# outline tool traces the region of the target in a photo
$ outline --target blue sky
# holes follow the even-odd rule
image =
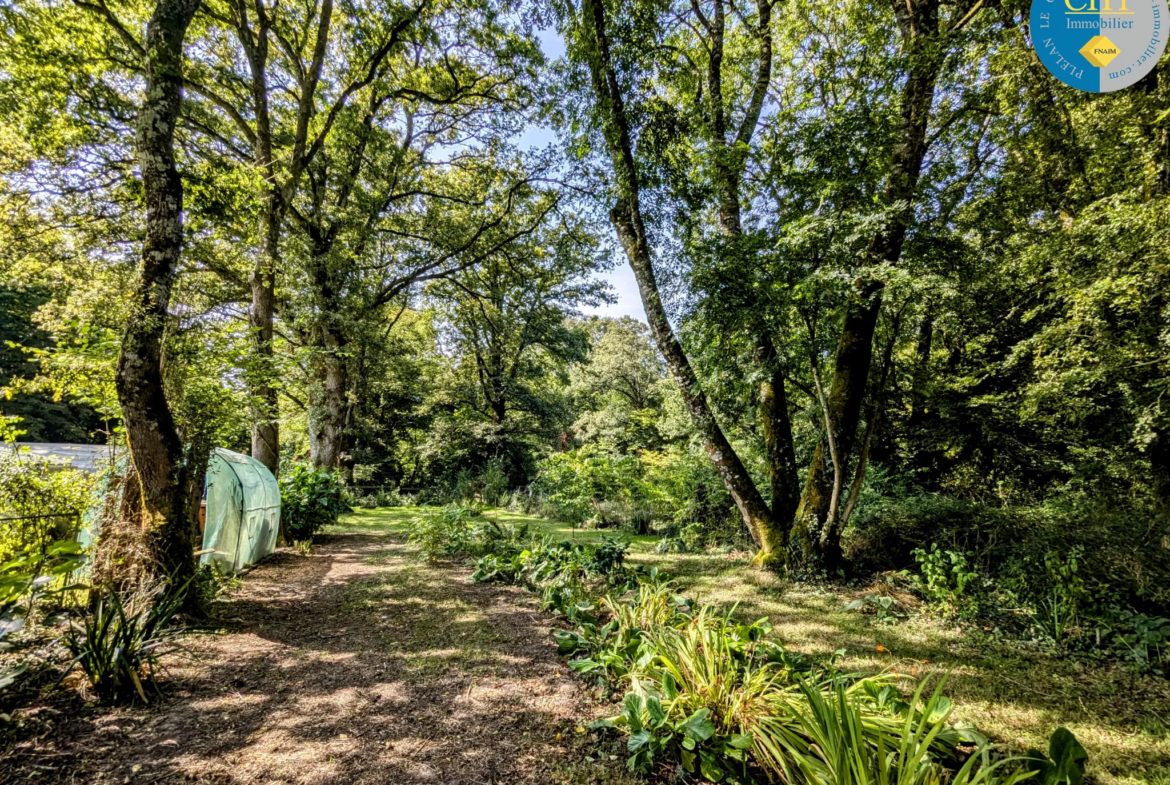
[[[620,248],[615,250],[615,268],[599,276],[609,283],[617,299],[615,303],[598,307],[581,308],[585,314],[613,317],[630,316],[646,323],[646,318],[634,274]],[[549,128],[530,125],[522,134],[518,141],[521,148],[543,148],[554,141],[554,135]],[[554,29],[536,31],[543,51],[550,61],[559,57],[564,53],[564,43]],[[612,227],[605,225],[602,230],[612,234]]]

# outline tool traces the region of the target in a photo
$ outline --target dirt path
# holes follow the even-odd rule
[[[396,534],[327,536],[309,556],[280,553],[247,575],[222,614],[229,626],[224,634],[190,639],[195,658],[172,665],[165,699],[157,707],[114,710],[83,706],[78,698],[40,711],[58,716],[41,717],[51,731],[20,744],[0,767],[0,782],[123,783],[449,783],[453,785],[628,782],[620,742],[598,742],[575,732],[577,726],[605,712],[557,654],[548,634],[551,618],[534,610],[531,597],[513,588],[470,584],[465,568],[454,565],[429,567],[414,560]]]

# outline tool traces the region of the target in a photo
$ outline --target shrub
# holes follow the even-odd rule
[[[919,548],[912,552],[919,569],[918,573],[908,572],[904,573],[922,595],[933,605],[952,615],[970,615],[977,609],[973,595],[979,575],[969,564],[967,555],[956,551],[940,550],[938,544],[934,543],[929,550]]]
[[[661,496],[653,485],[643,479],[645,468],[638,457],[608,455],[589,448],[549,455],[540,465],[534,488],[544,499],[545,505],[542,513],[553,519],[578,524],[593,519],[602,525],[620,525],[629,519],[627,511],[634,506],[645,508]]]
[[[152,686],[158,692],[154,677],[158,658],[178,648],[176,641],[183,631],[173,626],[174,618],[182,606],[189,583],[176,587],[168,585],[138,591],[128,596],[112,591],[99,598],[91,613],[83,617],[81,624],[72,623],[62,641],[73,658],[64,675],[80,666],[94,692],[105,702],[120,702],[139,698],[145,703],[149,702],[145,687]]]
[[[0,451],[0,517],[19,519],[6,521],[0,531],[0,562],[13,558],[19,551],[44,548],[55,540],[74,536],[81,516],[92,504],[95,481],[92,475],[83,472],[54,470],[51,464],[6,445]]]
[[[476,580],[507,580],[541,593],[542,605],[563,615],[567,627],[552,634],[573,670],[628,687],[619,714],[589,727],[618,729],[628,734],[629,769],[647,772],[665,761],[677,761],[686,772],[709,781],[751,783],[776,780],[805,785],[850,785],[867,782],[937,785],[1011,785],[1025,779],[1046,785],[1075,785],[1080,782],[1086,755],[1073,736],[1061,728],[1053,734],[1048,755],[1032,750],[1023,758],[999,758],[981,735],[947,725],[952,705],[942,694],[942,684],[924,701],[922,684],[910,701],[903,700],[892,675],[842,675],[831,663],[820,667],[767,637],[771,628],[765,619],[748,626],[709,606],[698,606],[675,594],[657,574],[628,571],[622,547],[606,543],[595,549],[547,540],[512,557],[489,553],[480,560]],[[957,772],[946,766],[959,760],[959,743],[977,748]],[[626,576],[626,581],[589,581],[590,569]]]
[[[335,472],[315,469],[305,464],[295,464],[290,471],[283,472],[280,479],[282,520],[288,538],[292,541],[310,539],[324,526],[336,523],[338,516],[344,509],[340,479]]]
[[[519,542],[527,533],[527,526],[518,528],[507,524],[502,524],[484,517],[481,508],[475,505],[448,505],[436,513],[428,512],[418,516],[411,522],[408,541],[415,546],[426,561],[433,562],[443,556],[466,555],[478,555],[493,551],[506,551],[517,549]]]
[[[480,492],[482,501],[489,506],[499,506],[505,501],[508,493],[509,480],[501,463],[497,461],[491,461],[479,478]]]
[[[0,648],[6,646],[4,639],[22,630],[37,603],[42,600],[61,597],[71,590],[82,588],[70,582],[73,574],[85,561],[78,542],[71,540],[61,540],[44,547],[29,548],[15,554],[0,566]],[[28,668],[27,663],[18,663],[0,670],[0,690],[9,686]]]

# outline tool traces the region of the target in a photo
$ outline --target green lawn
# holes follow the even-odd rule
[[[1160,677],[1140,676],[1121,666],[1061,659],[999,639],[979,628],[963,627],[921,616],[891,625],[877,624],[868,616],[842,610],[848,601],[859,593],[838,587],[793,583],[750,567],[747,553],[661,554],[654,552],[655,537],[632,537],[631,562],[656,566],[674,576],[682,592],[707,602],[737,606],[744,618],[768,617],[774,626],[773,633],[788,646],[809,654],[826,656],[839,649],[846,649],[846,669],[894,669],[903,674],[949,673],[948,692],[957,705],[956,720],[969,722],[1012,747],[1043,746],[1052,729],[1062,725],[1073,731],[1091,754],[1090,771],[1095,781],[1112,785],[1147,783],[1170,785],[1170,682]],[[396,508],[355,512],[327,532],[404,533],[408,522],[427,508]],[[485,514],[504,522],[529,525],[533,536],[548,534],[583,542],[596,540],[602,533],[499,510],[490,510]]]

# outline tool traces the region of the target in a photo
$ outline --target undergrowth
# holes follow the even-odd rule
[[[945,677],[928,693],[924,682],[907,698],[899,688],[907,681],[893,673],[843,673],[832,660],[819,664],[775,641],[767,619],[744,624],[734,612],[695,602],[676,593],[672,583],[655,570],[634,569],[625,564],[625,543],[604,539],[596,547],[546,539],[523,547],[514,542],[480,557],[473,579],[518,584],[540,595],[542,607],[563,617],[565,627],[553,633],[559,649],[574,670],[623,696],[619,715],[593,723],[591,729],[626,733],[629,769],[647,773],[661,767],[680,767],[687,775],[713,782],[760,783],[778,780],[799,785],[907,784],[1004,785],[1025,781],[1039,785],[1080,785],[1087,754],[1071,733],[1062,728],[1053,732],[1047,752],[1032,750],[1021,756],[1006,756],[973,728],[950,723],[952,704],[943,692]]]

